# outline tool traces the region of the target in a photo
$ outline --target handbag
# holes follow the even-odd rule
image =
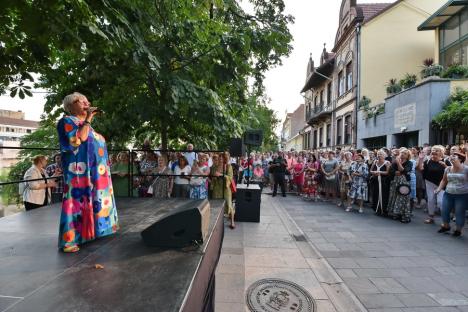
[[[230,184],[230,188],[232,193],[236,193],[237,192],[237,188],[234,180],[232,179]]]
[[[326,180],[330,181],[334,181],[336,179],[336,175],[334,174],[330,175],[325,175]]]

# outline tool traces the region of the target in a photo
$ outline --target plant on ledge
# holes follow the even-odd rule
[[[387,84],[386,89],[388,95],[391,95],[400,92],[402,89],[400,85],[397,80],[398,79],[393,78],[392,79],[391,78]]]
[[[444,78],[459,79],[464,78],[468,78],[468,67],[463,65],[456,64],[452,64],[454,65],[451,65],[443,72],[442,77]]]
[[[399,83],[402,88],[404,89],[408,89],[412,87],[416,84],[417,78],[417,76],[416,75],[407,73],[404,77],[405,78],[401,79]]]
[[[359,102],[359,107],[364,113],[363,115],[366,120],[370,118],[375,117],[380,114],[384,113],[384,106],[383,104],[370,107],[371,100],[367,97],[363,96],[361,100]]]
[[[440,77],[443,71],[443,66],[442,66],[438,64],[434,64],[434,60],[432,58],[428,58],[423,61],[423,68],[421,72],[421,78],[424,79],[426,78],[435,76]]]
[[[468,90],[464,90],[458,87],[455,92],[450,96],[445,105],[442,111],[433,118],[433,122],[435,126],[441,129],[459,129],[468,127]]]

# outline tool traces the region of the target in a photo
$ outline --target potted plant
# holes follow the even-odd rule
[[[361,100],[359,102],[359,108],[362,109],[367,110],[365,109],[369,108],[370,102],[371,104],[371,99],[366,96],[363,96]]]
[[[400,92],[402,89],[400,85],[397,80],[398,79],[393,78],[391,79],[390,79],[386,86],[386,90],[388,95],[391,95]]]
[[[417,78],[417,76],[416,75],[407,73],[403,79],[401,79],[399,83],[400,85],[403,89],[407,89],[412,87],[416,84]]]
[[[458,64],[452,64],[443,72],[442,77],[445,78],[457,79],[466,78],[468,77],[468,67]]]
[[[440,77],[442,73],[444,67],[438,64],[434,64],[434,60],[432,58],[428,58],[423,61],[423,68],[421,72],[421,78],[424,79],[430,77]]]

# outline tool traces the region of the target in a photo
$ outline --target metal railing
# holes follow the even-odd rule
[[[224,151],[214,150],[195,150],[191,151],[185,150],[131,149],[112,149],[108,151],[110,166],[110,173],[115,192],[115,196],[120,197],[149,197],[152,195],[148,193],[149,186],[159,177],[165,177],[170,179],[172,184],[179,177],[183,177],[188,179],[203,178],[202,183],[206,183],[207,191],[211,195],[208,183],[219,177],[225,180],[226,173],[224,169],[221,176],[212,176],[208,171],[208,175],[192,174],[174,174],[172,170],[165,173],[158,173],[157,158],[163,155],[169,161],[166,165],[174,165],[178,155],[194,151],[196,160],[200,154],[205,154],[209,155],[222,153]],[[49,158],[53,162],[53,156],[59,154],[60,150],[55,148],[0,146],[0,191],[2,195],[0,199],[0,204],[22,204],[22,196],[18,193],[20,183],[27,183],[37,181],[44,181],[44,178],[24,180],[24,172],[31,167],[32,163],[31,161],[34,156],[41,154]],[[54,176],[46,177],[45,180],[56,179],[63,179],[63,175],[59,174]],[[225,198],[224,189],[223,187],[223,198]],[[126,164],[126,170],[122,170]],[[119,166],[119,171],[115,170]],[[120,187],[116,189],[118,183]],[[145,163],[143,167],[142,162]]]

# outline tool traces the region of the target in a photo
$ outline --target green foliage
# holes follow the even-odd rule
[[[402,88],[400,84],[398,83],[397,79],[393,78],[391,79],[390,79],[386,86],[386,91],[388,95],[394,94],[400,92],[401,92]]]
[[[423,60],[423,68],[421,72],[421,78],[423,79],[429,77],[436,76],[440,77],[443,71],[443,66],[442,66],[438,64],[434,64],[434,59],[430,58]]]
[[[0,84],[4,89],[11,84],[11,78],[30,72],[40,73],[41,77],[38,85],[53,92],[47,99],[45,110],[50,120],[55,120],[63,112],[57,108],[65,95],[75,91],[85,94],[94,104],[106,111],[105,117],[95,123],[96,129],[105,135],[112,147],[119,147],[148,135],[164,148],[192,141],[198,149],[215,148],[225,142],[227,137],[239,136],[244,128],[244,121],[250,119],[255,111],[248,106],[250,96],[262,96],[264,73],[272,67],[281,64],[281,58],[291,52],[291,35],[287,26],[294,20],[285,14],[283,0],[250,0],[254,11],[250,14],[244,11],[236,0],[205,0],[113,1],[103,0],[89,1],[71,0],[58,2],[17,0],[5,2],[0,16],[0,37],[6,48],[0,48],[1,77]]]
[[[376,105],[371,107],[370,105],[371,103],[371,99],[365,96],[363,96],[361,100],[359,102],[359,107],[364,113],[363,115],[365,120],[369,119],[385,112],[385,108],[384,104]]]
[[[465,90],[458,88],[449,98],[443,110],[434,117],[433,121],[436,126],[441,129],[459,129],[464,127],[468,127],[468,90]]]
[[[468,66],[453,64],[454,65],[450,65],[442,74],[443,79],[444,78],[459,79],[464,78],[468,78]]]
[[[403,79],[400,80],[399,84],[403,89],[407,89],[412,87],[416,84],[417,78],[417,76],[413,74],[406,73]]]
[[[244,130],[251,129],[261,129],[263,132],[263,141],[262,145],[258,151],[277,151],[279,144],[279,139],[275,132],[275,131],[280,123],[280,121],[273,110],[268,108],[267,105],[268,99],[263,99],[259,100],[255,98],[252,98],[253,112],[250,119],[246,122],[247,128]]]

